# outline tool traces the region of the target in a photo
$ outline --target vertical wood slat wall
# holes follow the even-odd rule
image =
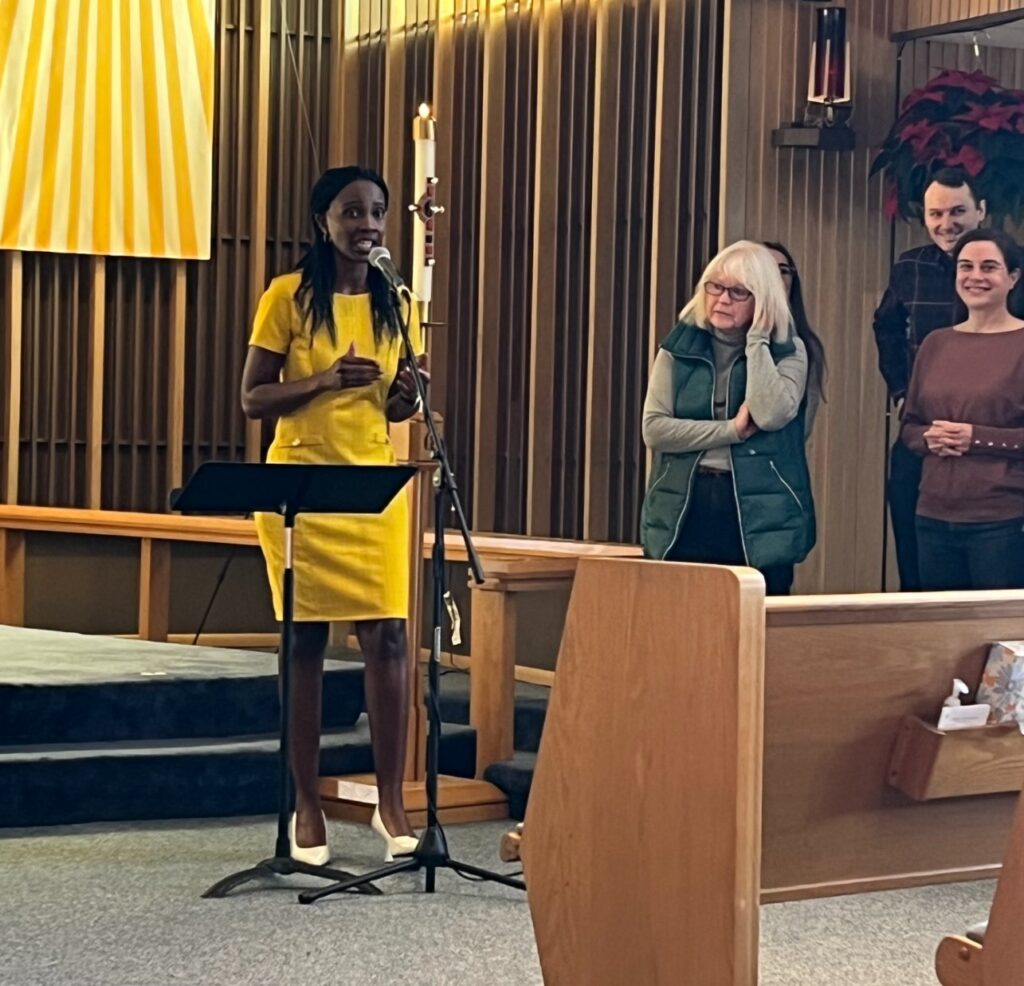
[[[166,510],[168,492],[206,458],[237,459],[260,454],[260,431],[244,421],[236,395],[252,312],[268,275],[289,268],[309,241],[306,195],[327,155],[330,42],[335,6],[328,0],[218,0],[216,36],[216,108],[212,260],[204,263],[24,253],[5,254],[0,281],[0,377],[4,381],[0,454],[5,502],[145,510]],[[300,110],[298,75],[310,118]]]
[[[1024,12],[1024,4],[1019,0],[904,0],[897,4],[897,15],[894,19],[894,30],[912,30],[940,25],[990,14],[1018,11]]]
[[[882,180],[866,178],[871,159],[894,118],[897,47],[889,41],[889,25],[923,26],[988,12],[981,9],[958,10],[956,0],[933,4],[926,19],[923,4],[873,0],[848,5],[853,64],[855,152],[844,154],[770,147],[771,129],[797,117],[803,108],[812,19],[811,8],[798,0],[735,0],[731,13],[728,78],[732,87],[727,101],[723,199],[724,237],[780,238],[793,249],[801,270],[810,318],[824,341],[831,369],[827,403],[821,409],[810,448],[820,544],[797,573],[797,591],[873,591],[882,585],[886,399],[871,328],[872,316],[888,278],[890,223],[882,216]],[[1022,85],[1022,52],[983,47],[978,60],[972,48],[920,40],[905,46],[901,97],[945,68],[982,69],[1008,85]],[[921,228],[901,223],[895,227],[896,252],[927,240]],[[889,550],[888,584],[893,587],[893,556]]]
[[[795,255],[804,286],[810,320],[823,339],[830,366],[826,403],[821,407],[809,449],[818,523],[818,546],[797,572],[797,591],[877,591],[882,581],[886,392],[878,371],[871,317],[887,281],[890,227],[882,212],[882,180],[868,178],[870,163],[894,116],[896,48],[889,40],[893,0],[861,0],[847,6],[853,69],[855,151],[843,153],[771,147],[771,131],[786,121],[798,119],[805,101],[813,8],[801,0],[733,0],[726,72],[730,85],[726,114],[725,187],[722,194],[725,237],[783,240]]]
[[[434,318],[448,324],[432,333],[435,388],[474,525],[533,534],[634,540],[647,467],[638,424],[649,361],[717,240],[718,55],[724,0],[542,0],[508,3],[450,0],[220,0],[218,8],[213,257],[205,263],[27,255],[6,260],[4,291],[21,279],[18,302],[4,297],[5,351],[21,342],[17,373],[0,363],[6,381],[21,382],[17,450],[0,450],[18,483],[4,494],[11,501],[164,510],[167,490],[206,459],[254,456],[265,439],[239,413],[237,389],[254,302],[270,277],[289,268],[309,240],[306,196],[319,168],[355,159],[382,169],[394,192],[390,244],[399,262],[411,255],[411,117],[419,100],[432,101],[439,119],[440,198],[449,211],[439,222]]]
[[[647,466],[639,426],[647,373],[657,340],[666,334],[704,262],[717,245],[720,46],[723,0],[541,0],[510,2],[365,0],[346,9],[339,117],[349,119],[332,151],[332,163],[357,160],[382,169],[399,207],[392,212],[391,247],[398,260],[409,256],[409,226],[394,215],[411,198],[411,118],[419,100],[431,101],[438,119],[439,199],[449,210],[440,223],[432,319],[445,323],[431,337],[435,402],[442,409],[455,465],[474,527],[544,535],[635,541]]]

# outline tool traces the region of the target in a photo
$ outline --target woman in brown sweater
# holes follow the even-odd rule
[[[924,457],[917,520],[921,585],[925,590],[1024,588],[1024,325],[1013,297],[1019,291],[1022,264],[1020,247],[1006,234],[985,228],[964,235],[954,252],[957,292],[969,311],[965,323],[930,333],[918,352],[903,414],[901,439],[911,450]]]

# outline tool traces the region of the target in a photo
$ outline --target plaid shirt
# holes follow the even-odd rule
[[[907,391],[915,354],[924,338],[934,329],[950,327],[963,320],[966,311],[955,290],[955,269],[951,257],[934,244],[903,252],[892,269],[889,285],[875,314],[873,324],[879,356],[879,367],[894,400],[902,398]]]

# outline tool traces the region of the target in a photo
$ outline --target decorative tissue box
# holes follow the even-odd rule
[[[1024,723],[1024,640],[1014,641],[1002,641],[992,644],[975,701],[989,704],[992,710],[991,721],[998,723]]]

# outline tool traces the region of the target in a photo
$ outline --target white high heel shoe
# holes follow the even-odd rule
[[[290,820],[289,829],[290,855],[294,860],[314,866],[324,866],[330,861],[329,847],[326,843],[320,846],[304,847],[298,846],[296,842],[296,814],[293,813]],[[324,824],[326,833],[326,819],[324,815]]]
[[[371,829],[385,841],[385,862],[391,862],[395,856],[407,856],[413,854],[419,842],[418,836],[392,836],[387,830],[382,820],[378,803],[371,820]]]

